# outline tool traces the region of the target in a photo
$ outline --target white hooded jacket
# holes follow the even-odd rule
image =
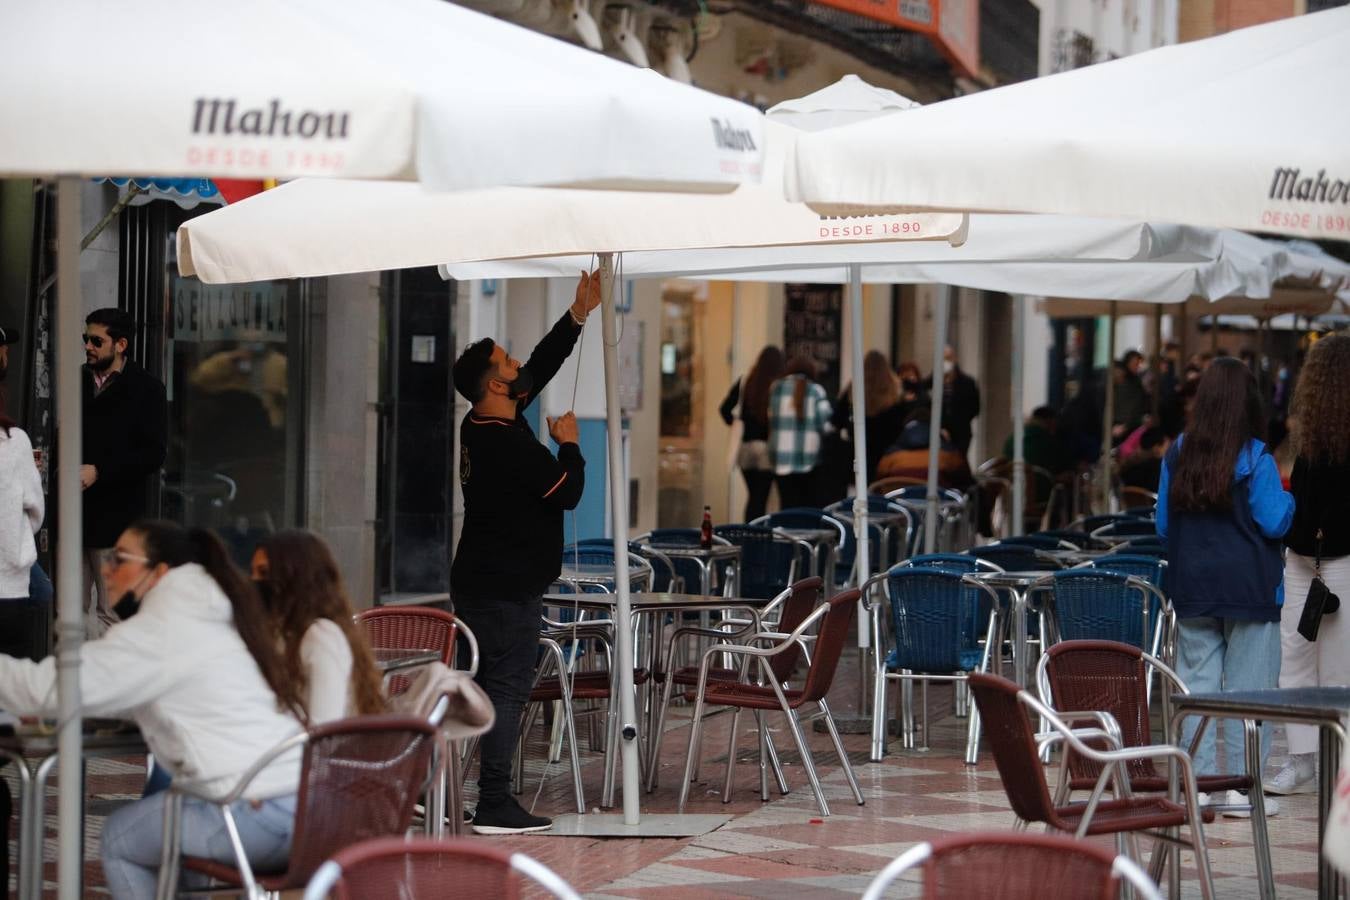
[[[198,564],[188,564],[169,570],[142,600],[139,612],[81,648],[81,692],[86,716],[128,716],[136,721],[157,761],[171,772],[175,781],[216,797],[227,793],[250,766],[271,748],[302,729],[295,717],[280,711],[274,694],[234,626],[232,605],[215,580]],[[0,704],[12,713],[55,715],[57,708],[55,656],[37,663],[0,655]],[[255,778],[244,796],[252,800],[290,795],[297,790],[300,754],[298,748],[272,763]]]
[[[27,597],[29,593],[29,572],[36,559],[36,547],[33,536],[43,522],[44,502],[40,477],[35,464],[30,440],[24,431],[14,426],[7,435],[0,429],[0,598],[7,599]]]

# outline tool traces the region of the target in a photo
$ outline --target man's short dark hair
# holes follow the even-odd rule
[[[1135,360],[1144,358],[1142,353],[1137,350],[1132,349],[1125,352],[1120,361],[1121,367],[1129,367]]]
[[[452,372],[453,382],[458,393],[471,403],[476,403],[483,398],[486,377],[495,368],[491,358],[496,343],[490,338],[484,338],[467,346],[454,364]]]
[[[136,329],[134,318],[128,313],[116,308],[102,308],[94,311],[85,318],[86,325],[100,325],[106,329],[110,338],[114,341],[125,339],[129,345]]]
[[[1039,406],[1032,411],[1031,416],[1034,419],[1052,422],[1056,420],[1058,416],[1056,410],[1049,406]]]

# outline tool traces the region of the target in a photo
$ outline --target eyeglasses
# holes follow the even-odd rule
[[[86,345],[90,345],[96,349],[101,348],[105,342],[105,338],[101,336],[88,334],[83,334],[83,343]]]
[[[148,564],[150,561],[147,557],[130,553],[125,551],[114,549],[107,554],[104,559],[104,564],[114,568],[130,562],[138,562],[142,564]]]

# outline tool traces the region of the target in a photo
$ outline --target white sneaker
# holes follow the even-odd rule
[[[1269,794],[1286,795],[1312,792],[1316,790],[1315,780],[1316,770],[1316,763],[1309,757],[1298,756],[1294,756],[1277,772],[1275,776],[1264,783],[1265,792]]]
[[[1230,809],[1223,812],[1224,817],[1245,819],[1251,817],[1250,805],[1251,801],[1247,794],[1235,790],[1231,790],[1226,793],[1225,805],[1248,807],[1240,809]],[[1279,815],[1280,809],[1279,803],[1273,797],[1265,797],[1264,802],[1265,817],[1269,818]]]
[[[1202,808],[1208,806],[1213,802],[1214,802],[1211,794],[1206,792],[1197,792],[1198,805]]]

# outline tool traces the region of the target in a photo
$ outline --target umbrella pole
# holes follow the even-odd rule
[[[1103,441],[1100,456],[1102,513],[1110,513],[1111,478],[1110,455],[1112,444],[1115,404],[1115,385],[1114,380],[1115,366],[1114,349],[1117,312],[1117,303],[1113,300],[1110,305],[1107,328],[1104,401],[1103,430]]]
[[[627,481],[623,456],[621,412],[618,391],[618,342],[614,290],[614,253],[600,254],[601,301],[611,517],[614,554],[616,565],[615,664],[618,668],[621,761],[622,765],[622,806],[625,825],[639,825],[640,775],[637,721],[633,679],[634,655],[628,562]]]
[[[851,326],[852,387],[851,392],[855,495],[853,503],[856,584],[861,587],[871,575],[870,544],[868,537],[868,494],[866,460],[866,427],[865,386],[863,368],[863,317],[861,265],[849,265],[850,288],[849,295]],[[859,652],[859,673],[867,673],[867,651],[870,646],[873,628],[872,620],[878,613],[877,609],[870,611],[860,598],[857,617],[857,645]],[[883,713],[874,718],[872,726],[873,758],[877,758],[878,741],[884,742],[885,718]],[[865,678],[860,678],[858,715],[865,715],[867,710],[867,687]]]
[[[950,297],[953,289],[949,284],[938,285],[935,316],[934,337],[933,387],[931,398],[931,413],[925,518],[925,553],[936,553],[939,503],[938,498],[938,478],[941,431],[945,385],[943,381],[943,354],[947,339]]]
[[[58,280],[56,322],[56,379],[59,432],[57,465],[58,525],[56,580],[58,595],[57,651],[59,718],[58,888],[60,900],[77,900],[80,896],[83,871],[82,807],[83,791],[81,702],[79,679],[81,645],[84,635],[82,591],[84,584],[82,568],[82,495],[79,477],[81,461],[82,423],[81,369],[75,358],[82,327],[79,255],[82,181],[69,176],[58,181]]]
[[[1024,447],[1024,358],[1026,346],[1025,321],[1024,317],[1026,297],[1019,294],[1012,297],[1013,330],[1011,371],[1011,395],[1013,439],[1012,484],[1012,535],[1021,535],[1024,529],[1026,478]]]

